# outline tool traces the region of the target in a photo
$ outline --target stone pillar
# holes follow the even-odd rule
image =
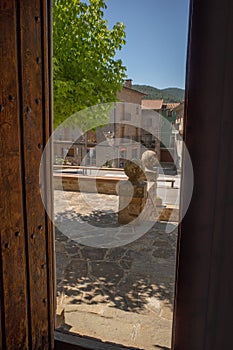
[[[126,174],[129,178],[128,180],[120,182],[118,189],[119,201],[118,223],[122,224],[127,224],[131,222],[136,219],[140,214],[145,206],[147,197],[147,185],[145,179],[144,173],[141,167],[139,162],[128,161],[125,165],[124,169]]]
[[[128,161],[124,168],[126,175],[130,178],[126,181],[121,182],[118,188],[119,202],[118,222],[121,224],[127,224],[141,216],[135,223],[141,224],[142,222],[157,221],[158,215],[156,208],[158,199],[157,196],[157,182],[158,172],[155,167],[158,163],[157,155],[156,152],[148,150],[143,153],[141,161]]]
[[[150,150],[146,150],[142,155],[141,162],[142,160],[142,166],[146,177],[147,185],[147,198],[145,214],[143,218],[146,221],[157,221],[158,214],[156,209],[157,205],[157,184],[158,172],[155,167],[158,165],[158,158],[156,152]]]

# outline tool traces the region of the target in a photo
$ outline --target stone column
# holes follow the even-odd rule
[[[156,168],[158,164],[158,158],[156,152],[150,150],[146,150],[142,155],[141,160],[143,169],[146,177],[147,185],[147,198],[145,214],[143,218],[143,220],[148,221],[157,221],[158,214],[156,209],[158,197],[157,199],[157,184],[158,172]]]
[[[141,161],[128,161],[124,168],[126,175],[130,178],[126,181],[121,182],[118,188],[119,202],[118,222],[121,224],[126,224],[136,219],[135,224],[140,224],[143,222],[157,222],[158,214],[156,208],[158,199],[157,196],[157,182],[158,172],[155,167],[158,163],[157,155],[156,152],[148,150],[143,153]]]
[[[129,178],[129,179],[120,183],[118,188],[119,202],[118,222],[121,224],[127,224],[138,218],[140,214],[145,206],[147,197],[147,184],[145,180],[145,176],[141,166],[140,162],[133,161],[128,161],[125,165],[124,169],[126,174]]]

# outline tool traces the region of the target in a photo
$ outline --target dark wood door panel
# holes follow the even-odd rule
[[[0,187],[1,191],[0,202],[1,222],[0,226],[1,236],[1,253],[1,312],[2,328],[7,336],[2,335],[2,349],[23,348],[28,348],[27,281],[26,262],[24,208],[21,169],[22,165],[21,150],[20,100],[18,66],[18,52],[17,47],[18,43],[17,32],[17,10],[15,1],[5,1],[0,3],[0,51],[1,55],[0,60],[0,90],[0,164]]]
[[[40,189],[45,190],[47,194],[46,199],[48,205],[52,205],[51,196],[51,176],[50,169],[44,167],[42,182],[48,185],[42,187],[39,181],[39,169],[41,157],[45,144],[51,132],[52,115],[51,110],[51,81],[50,34],[51,30],[50,13],[50,2],[37,0],[28,0],[21,1],[5,0],[0,2],[0,125],[0,183],[1,195],[0,200],[1,222],[0,270],[2,282],[1,287],[1,349],[46,349],[53,348],[54,316],[54,269],[53,234],[52,225],[45,211],[40,194]],[[50,155],[48,153],[47,158],[48,164]]]
[[[194,350],[198,349],[209,350],[232,348],[232,339],[233,309],[230,294],[233,289],[232,271],[233,259],[232,229],[233,225],[232,205],[233,191],[232,180],[233,176],[232,155],[233,111],[232,107],[233,93],[233,24],[232,20],[233,12],[233,3],[229,1],[192,0],[191,5],[190,28],[187,70],[187,82],[185,114],[185,141],[193,163],[194,171],[194,188],[192,200],[187,213],[180,226],[179,233],[178,271],[176,289],[176,298],[174,320],[173,345],[174,349],[185,349]],[[184,199],[189,186],[188,177],[188,169],[184,158],[183,169],[182,198]]]

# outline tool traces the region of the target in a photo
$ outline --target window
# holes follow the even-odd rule
[[[135,129],[134,127],[134,131],[133,129],[134,133],[133,140],[137,142],[138,140],[139,142],[139,131],[137,127]]]
[[[125,149],[120,149],[120,158],[122,159],[126,159],[127,154],[127,150]]]
[[[132,157],[133,159],[137,159],[138,155],[138,151],[137,148],[133,148],[132,151]]]
[[[120,127],[120,137],[122,140],[125,136],[125,127]]]
[[[122,117],[122,120],[129,121],[131,120],[131,113],[127,112],[125,112]]]
[[[69,148],[67,153],[67,157],[74,157],[74,148],[72,147],[73,148]]]

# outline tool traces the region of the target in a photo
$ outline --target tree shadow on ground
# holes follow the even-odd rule
[[[169,233],[166,232],[166,224],[162,223],[155,223],[152,229],[135,241],[131,243],[120,247],[107,249],[105,248],[94,248],[85,246],[73,241],[56,228],[56,254],[57,276],[57,290],[60,297],[66,297],[70,304],[86,304],[90,305],[103,304],[126,311],[142,313],[150,311],[160,314],[160,302],[172,310],[175,272],[176,239],[177,235],[176,230]],[[113,218],[112,225],[118,225],[117,220],[117,214],[113,212],[94,211],[87,215],[83,215],[75,213],[65,212],[59,214],[59,219],[66,220],[80,220],[87,221],[99,227],[106,227],[109,223],[109,216]]]
[[[89,223],[89,224],[94,226],[97,227],[115,227],[120,226],[118,223],[118,217],[117,213],[112,210],[95,210],[90,213],[91,214],[85,215],[77,213],[76,212],[77,217],[78,217],[82,220]]]

